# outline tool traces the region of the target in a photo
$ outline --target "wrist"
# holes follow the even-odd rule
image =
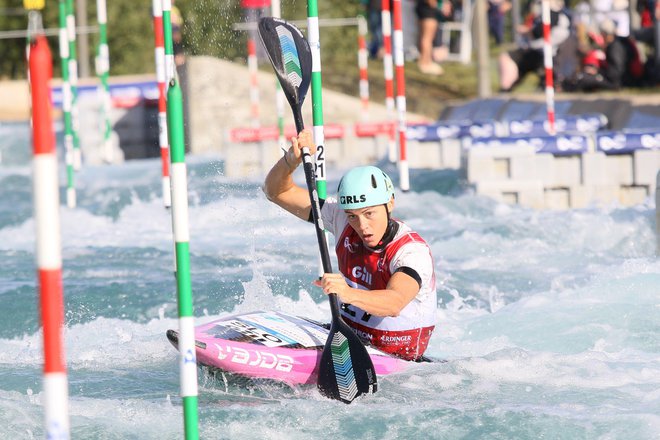
[[[292,149],[286,150],[283,147],[282,150],[284,152],[283,157],[284,162],[288,169],[290,173],[293,173],[298,166],[299,164],[298,160],[296,160],[295,156],[291,150]]]

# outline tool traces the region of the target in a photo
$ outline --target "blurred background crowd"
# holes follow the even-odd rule
[[[658,25],[660,6],[656,0],[602,0],[576,1],[550,0],[551,24],[550,38],[553,50],[554,85],[558,91],[582,91],[615,90],[625,87],[637,87],[654,86],[660,83],[660,57],[656,50],[660,40]],[[540,85],[544,84],[543,31],[541,12],[541,0],[488,0],[487,16],[491,50],[498,51],[497,68],[500,92],[507,92],[515,89],[528,74],[538,75]],[[473,7],[474,2],[462,0],[416,0],[415,11],[418,21],[416,61],[420,72],[431,75],[443,75],[442,63],[446,62],[452,41],[443,41],[442,27],[448,23],[460,21],[464,16],[464,9]],[[372,58],[382,57],[381,0],[363,0],[371,36],[369,51]]]

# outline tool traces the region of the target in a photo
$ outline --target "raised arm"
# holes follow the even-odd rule
[[[292,174],[302,161],[302,147],[308,147],[312,156],[315,152],[315,146],[312,137],[312,132],[308,129],[303,129],[296,138],[292,138],[292,144],[289,149],[282,158],[280,158],[267,175],[264,183],[263,190],[269,200],[291,213],[304,220],[308,220],[310,214],[311,208],[309,197],[307,189],[296,185],[293,181]]]

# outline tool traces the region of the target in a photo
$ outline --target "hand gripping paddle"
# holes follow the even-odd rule
[[[349,403],[362,394],[375,392],[377,388],[377,380],[372,361],[364,345],[355,333],[340,316],[337,295],[331,292],[329,299],[332,316],[330,332],[321,356],[318,372],[318,387],[321,393],[327,397]],[[309,44],[298,28],[283,20],[270,17],[260,18],[258,26],[259,34],[287,99],[292,109],[297,131],[303,131],[304,125],[301,110],[311,80],[312,58]],[[315,178],[313,160],[307,147],[302,150],[305,176],[310,199],[313,218],[324,272],[331,273],[332,269],[322,222]]]

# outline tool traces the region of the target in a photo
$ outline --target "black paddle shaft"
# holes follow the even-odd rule
[[[313,160],[308,148],[302,148],[303,167],[308,191],[310,199],[312,216],[315,227],[316,235],[320,253],[324,273],[332,273],[332,267],[327,244],[326,235],[324,231],[324,227],[320,212],[320,205],[316,183]],[[340,319],[339,307],[336,293],[330,293],[329,298],[333,321]]]

